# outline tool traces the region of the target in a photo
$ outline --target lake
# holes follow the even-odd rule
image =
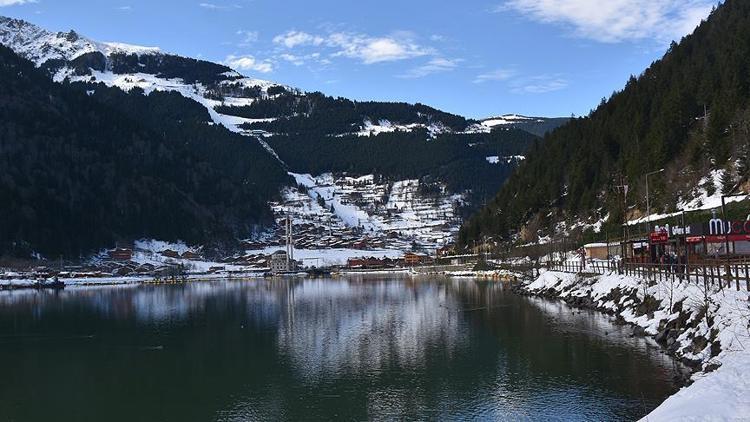
[[[332,279],[230,281],[165,285],[68,288],[62,291],[0,291],[0,421],[223,421],[272,420],[635,420],[645,415],[675,391],[674,376],[681,370],[652,340],[630,336],[631,328],[613,325],[609,318],[595,312],[572,309],[563,303],[519,296],[500,284],[469,279],[352,277]]]

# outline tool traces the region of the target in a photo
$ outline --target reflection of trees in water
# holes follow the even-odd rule
[[[650,400],[664,397],[668,366],[660,366],[661,358],[650,359],[639,340],[628,340],[597,313],[573,311],[562,303],[515,296],[498,284],[467,280],[375,279],[300,281],[285,280],[83,289],[0,296],[0,329],[18,330],[99,330],[102,334],[59,360],[55,348],[26,349],[23,358],[35,363],[16,373],[18,379],[29,380],[29,392],[74,401],[80,397],[99,397],[90,403],[76,403],[97,415],[117,407],[121,396],[140,405],[161,397],[155,418],[168,413],[183,419],[267,419],[269,415],[292,420],[335,414],[344,419],[422,419],[440,415],[450,418],[518,419],[530,415],[590,417],[620,415],[620,419],[633,419],[637,414],[606,413],[614,408],[641,407],[640,391]],[[79,394],[66,396],[73,378],[101,380],[94,385],[78,385]],[[139,351],[139,346],[164,345],[160,351]],[[120,420],[137,419],[136,414],[123,411]],[[49,372],[76,375],[49,379]],[[185,407],[185,397],[201,397]],[[555,405],[567,407],[562,410],[549,408]],[[89,347],[100,342],[105,348]]]
[[[584,389],[594,387],[601,390],[597,394],[623,395],[640,400],[642,395],[657,399],[673,392],[670,382],[682,367],[662,352],[651,339],[631,337],[632,329],[627,326],[616,326],[608,317],[596,312],[572,308],[563,302],[530,297],[518,296],[506,290],[496,289],[486,292],[503,305],[472,314],[473,318],[501,341],[506,349],[515,349],[517,353],[510,352],[506,354],[505,370],[517,373],[520,379],[526,382],[559,386],[576,385]]]
[[[185,320],[197,314],[204,314],[211,309],[224,313],[229,309],[244,309],[249,317],[274,320],[278,318],[280,303],[286,295],[280,284],[260,282],[196,282],[179,285],[135,285],[71,288],[61,291],[20,291],[0,296],[0,307],[22,314],[34,309],[34,314],[40,318],[47,313],[54,313],[70,309],[71,303],[80,312],[90,313],[106,319],[121,320],[134,319],[142,323],[156,323]]]
[[[295,286],[288,299],[291,303],[290,312],[285,315],[285,321],[279,325],[278,344],[280,353],[287,355],[293,366],[304,379],[312,380],[349,373],[357,374],[380,371],[390,368],[412,370],[426,365],[426,352],[438,349],[449,359],[459,344],[465,342],[465,332],[460,329],[461,316],[455,312],[445,312],[460,306],[447,291],[450,286],[436,283],[416,283],[404,280],[400,281],[347,282],[307,281]]]

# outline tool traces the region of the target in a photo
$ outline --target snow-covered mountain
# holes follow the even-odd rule
[[[266,131],[247,129],[251,124],[296,115],[298,110],[284,110],[278,115],[258,119],[244,118],[231,110],[249,106],[257,100],[272,98],[280,93],[293,93],[298,96],[305,97],[304,93],[296,89],[269,81],[246,77],[225,65],[189,58],[163,52],[157,47],[145,47],[113,42],[101,42],[89,39],[73,30],[66,32],[52,32],[22,20],[0,17],[0,42],[47,71],[55,81],[88,82],[99,82],[126,90],[140,88],[147,94],[155,90],[164,91],[176,91],[206,106],[215,122],[233,131],[259,135]],[[424,122],[402,122],[375,115],[362,118],[350,132],[334,133],[338,135],[353,133],[364,137],[385,132],[427,129],[433,135],[452,131],[446,123],[427,117]],[[227,112],[219,113],[214,110],[223,106]],[[273,87],[278,87],[275,95],[268,90]]]
[[[0,17],[0,42],[40,66],[51,60],[71,61],[85,54],[98,52],[106,56],[116,53],[131,54],[160,54],[159,48],[135,46],[121,43],[100,43],[82,37],[72,30],[68,32],[51,32],[22,20]]]
[[[495,129],[506,128],[511,128],[520,129],[531,133],[541,137],[542,136],[567,122],[569,118],[558,118],[532,117],[516,114],[505,114],[499,116],[491,117],[481,120],[478,125],[477,130],[483,130],[487,131]]]
[[[488,118],[481,120],[481,124],[486,127],[493,128],[499,126],[507,126],[521,123],[538,122],[543,122],[546,120],[542,118],[531,117],[515,114],[506,114],[500,116]]]
[[[261,99],[269,99],[284,93],[292,93],[301,97],[307,97],[302,91],[278,83],[247,77],[225,65],[169,54],[156,47],[145,47],[116,42],[101,42],[89,39],[73,30],[66,32],[52,32],[25,21],[0,16],[0,43],[49,72],[54,81],[99,82],[126,90],[140,88],[147,94],[153,91],[176,91],[206,106],[215,122],[233,131],[258,135],[266,131],[247,129],[254,123],[267,123],[279,118],[297,117],[298,109],[283,110],[276,115],[262,118],[242,118],[242,109]],[[477,121],[468,120],[417,104],[399,121],[384,113],[363,116],[350,131],[338,131],[329,135],[347,135],[370,136],[397,131],[406,132],[425,129],[432,136],[448,133],[485,133],[496,127],[519,128],[556,125],[556,119],[509,114]],[[215,112],[218,107],[223,107],[223,113]],[[402,107],[406,104],[392,103]]]
[[[413,175],[373,174],[371,169],[324,170],[313,176],[314,186],[289,187],[290,191],[280,193],[284,198],[327,186],[327,177],[334,177],[336,181],[365,176],[386,180],[380,186],[440,186],[428,201],[422,195],[411,195],[398,208],[386,209],[379,197],[365,195],[357,201],[358,212],[375,222],[366,227],[371,236],[378,237],[393,231],[397,220],[407,225],[399,228],[405,244],[418,240],[425,248],[447,243],[461,224],[454,206],[458,198],[468,203],[472,191],[486,197],[516,164],[502,160],[487,162],[486,156],[504,155],[513,156],[523,151],[505,151],[502,140],[502,134],[491,134],[493,123],[474,121],[420,104],[373,102],[358,102],[311,93],[277,83],[245,76],[225,65],[171,54],[157,48],[91,40],[73,30],[66,32],[52,32],[22,20],[0,17],[0,42],[33,63],[57,82],[67,81],[90,84],[89,90],[96,90],[96,84],[149,94],[155,91],[175,92],[205,106],[213,123],[245,136],[252,142],[258,142],[292,175],[311,172],[286,163],[273,148],[275,138],[299,138],[311,142],[324,142],[328,139],[352,143],[363,138],[402,138],[411,143],[422,135],[422,142],[453,134],[463,144],[460,148],[448,147],[446,143],[433,144],[445,152],[449,148],[454,160],[435,161],[434,170],[464,183],[469,180],[477,185],[449,190],[450,181],[430,174],[420,173],[431,180],[421,184]],[[333,212],[330,217],[345,227],[358,228],[361,224],[350,219],[343,212]],[[441,155],[430,151],[426,143],[420,150],[432,157]],[[379,151],[380,159],[393,151]],[[338,171],[347,175],[323,176]],[[366,165],[360,166],[378,169],[381,165]],[[377,217],[381,211],[390,217]],[[283,152],[288,159],[290,153],[288,148]],[[276,206],[277,214],[284,211]]]
[[[55,81],[88,82],[99,82],[128,91],[138,87],[147,94],[153,91],[175,91],[206,106],[215,122],[235,131],[240,131],[236,126],[247,121],[231,116],[223,116],[213,111],[215,107],[227,103],[234,105],[247,105],[259,98],[266,97],[269,88],[281,85],[263,80],[248,78],[224,65],[168,54],[155,47],[145,47],[113,42],[100,42],[89,39],[72,30],[68,32],[51,32],[23,20],[0,17],[0,43],[7,46],[23,57],[35,63],[37,67],[46,70]],[[223,101],[217,100],[222,95]]]

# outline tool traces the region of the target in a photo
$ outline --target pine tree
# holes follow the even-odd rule
[[[731,170],[724,169],[720,176],[721,192],[723,195],[727,195],[731,194],[735,186],[735,181],[732,174]]]
[[[748,149],[745,145],[739,152],[736,167],[738,177],[740,181],[744,180],[748,176],[748,172],[750,169],[750,157],[748,154]]]
[[[613,212],[612,205],[618,203],[610,182],[610,175],[620,173],[633,180],[656,168],[668,168],[668,173],[679,174],[686,183],[690,175],[703,176],[708,170],[725,167],[737,142],[736,118],[750,109],[750,83],[746,69],[750,68],[750,1],[726,0],[693,33],[670,47],[663,59],[655,62],[638,77],[630,79],[623,90],[615,93],[587,116],[570,121],[547,136],[538,148],[532,148],[526,159],[504,185],[487,209],[477,214],[465,224],[460,235],[460,246],[465,247],[480,236],[501,234],[495,231],[498,217],[504,219],[504,226],[515,232],[536,215],[561,212],[561,218],[585,219],[601,208]],[[733,172],[723,176],[722,190],[732,190],[739,178]],[[740,180],[748,173],[748,158],[739,156],[738,171]],[[712,180],[702,186],[709,192],[717,189]],[[704,120],[704,104],[710,117]],[[669,192],[664,198],[673,198]],[[739,135],[748,136],[746,130]]]

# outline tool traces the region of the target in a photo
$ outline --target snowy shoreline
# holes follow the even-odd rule
[[[642,421],[727,420],[740,420],[750,415],[750,385],[746,375],[750,370],[750,311],[747,292],[708,286],[694,278],[689,282],[681,280],[653,282],[615,274],[605,275],[580,275],[547,271],[534,280],[527,280],[517,287],[518,293],[563,300],[573,306],[599,310],[633,326],[634,334],[651,336],[673,357],[692,367],[694,371],[686,385],[646,416]]]

